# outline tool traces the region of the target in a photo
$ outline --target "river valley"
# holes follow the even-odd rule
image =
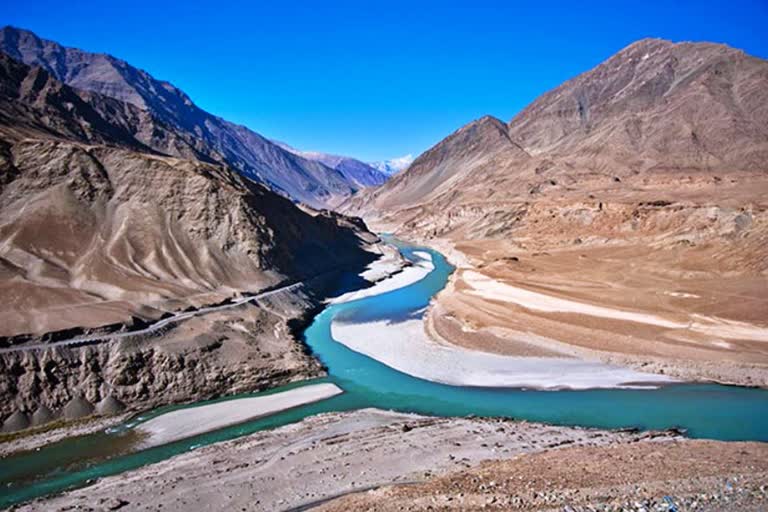
[[[611,429],[632,428],[647,430],[682,429],[688,437],[723,440],[768,441],[768,390],[708,384],[664,383],[628,389],[547,390],[451,385],[421,379],[396,370],[337,341],[332,336],[333,321],[349,324],[374,324],[395,334],[399,323],[419,321],[433,296],[445,286],[452,268],[438,251],[394,241],[406,259],[416,263],[424,260],[423,251],[430,256],[433,269],[423,278],[404,287],[346,302],[331,304],[316,316],[304,333],[304,341],[311,351],[329,370],[326,378],[294,384],[262,393],[227,397],[213,402],[218,403],[245,397],[267,395],[312,384],[332,383],[344,392],[331,398],[244,423],[143,450],[135,427],[169,412],[194,407],[202,404],[164,407],[138,416],[116,427],[94,434],[66,439],[35,451],[16,454],[3,459],[0,468],[0,505],[6,506],[87,484],[97,479],[152,464],[207,445],[290,424],[321,413],[348,411],[373,407],[393,411],[443,417],[481,416],[510,418],[561,425]]]

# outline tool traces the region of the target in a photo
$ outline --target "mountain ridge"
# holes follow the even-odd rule
[[[370,226],[440,249],[457,269],[426,312],[425,329],[438,342],[486,352],[528,357],[544,351],[692,380],[764,386],[768,383],[768,350],[759,342],[768,336],[768,125],[768,62],[723,45],[644,40],[625,48],[596,67],[539,96],[507,124],[488,115],[462,127],[419,156],[409,168],[380,187],[349,198],[340,210],[365,217]],[[672,319],[679,323],[677,329],[658,328]],[[619,319],[629,311],[642,315],[634,320]]]
[[[285,195],[316,208],[325,208],[333,206],[355,192],[356,188],[346,180],[343,174],[320,163],[283,150],[259,134],[243,126],[232,123],[199,108],[185,93],[168,82],[157,80],[148,73],[108,54],[94,54],[79,49],[65,47],[53,41],[43,39],[28,30],[5,27],[0,30],[0,50],[14,58],[28,64],[40,66],[57,79],[77,89],[94,92],[130,103],[148,112],[161,123],[171,126],[187,138],[198,144],[197,151],[207,159],[226,164],[247,177],[265,184]],[[148,137],[143,142],[152,148],[152,140]]]
[[[463,126],[418,157],[408,169],[374,191],[367,191],[344,202],[341,210],[370,217],[393,217],[400,208],[405,220],[414,210],[432,202],[436,213],[456,206],[465,198],[524,201],[546,195],[587,196],[601,190],[617,189],[621,180],[640,181],[632,193],[626,186],[621,194],[647,195],[650,183],[666,173],[696,172],[694,180],[714,180],[715,173],[764,171],[768,148],[768,62],[715,43],[675,43],[658,39],[644,39],[628,46],[590,70],[541,95],[506,124],[488,115]],[[517,162],[521,155],[500,155],[496,144],[488,141],[492,133],[507,139],[531,157]],[[431,185],[406,191],[404,185],[432,173]]]
[[[147,314],[155,308],[196,295],[224,296],[262,288],[289,279],[299,279],[336,268],[341,261],[365,261],[368,257],[362,247],[374,239],[351,220],[328,212],[308,213],[281,196],[219,164],[169,156],[146,148],[123,124],[124,116],[145,110],[93,92],[79,91],[59,82],[40,67],[30,67],[0,53],[0,287],[6,300],[0,312],[3,335],[36,334],[78,326],[94,327]]]

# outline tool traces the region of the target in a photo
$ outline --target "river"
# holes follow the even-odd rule
[[[690,437],[726,440],[768,440],[768,390],[709,384],[674,384],[655,389],[613,389],[574,391],[539,391],[501,388],[479,388],[450,386],[418,379],[396,371],[333,340],[331,336],[331,321],[336,317],[350,323],[385,319],[394,322],[419,316],[432,297],[445,286],[452,269],[443,256],[435,251],[394,241],[405,257],[414,260],[413,251],[429,251],[435,268],[426,278],[401,289],[351,302],[332,305],[323,310],[304,332],[304,342],[330,370],[327,378],[300,383],[273,390],[269,393],[318,382],[334,382],[346,392],[336,397],[264,418],[151,449],[135,452],[132,428],[138,423],[172,410],[196,405],[166,407],[144,414],[113,430],[65,440],[32,452],[16,455],[0,460],[0,507],[71,488],[86,485],[90,480],[140,467],[198,447],[298,421],[307,416],[324,412],[373,407],[441,416],[501,416],[559,424],[612,428],[664,429],[673,427],[685,429]]]

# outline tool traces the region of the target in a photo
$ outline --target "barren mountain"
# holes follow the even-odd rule
[[[135,113],[135,108],[91,92],[85,102],[81,93],[53,79],[46,71],[0,57],[0,122],[2,169],[0,196],[0,256],[4,302],[1,334],[39,333],[75,326],[92,326],[122,320],[150,304],[201,294],[228,295],[236,291],[256,290],[289,279],[298,279],[327,271],[345,260],[365,259],[355,227],[333,214],[310,215],[268,190],[217,165],[140,152],[145,147],[121,126],[124,113]]]
[[[412,207],[423,204],[449,206],[461,194],[468,195],[475,184],[486,185],[487,176],[481,176],[488,167],[501,174],[514,173],[517,166],[529,159],[527,153],[511,140],[504,123],[489,115],[460,129],[423,154],[412,163],[406,172],[397,174],[383,186],[351,198],[342,208],[351,211],[386,215],[402,207],[404,211]],[[473,179],[473,174],[478,174],[477,179]]]
[[[688,179],[696,186],[668,191],[676,196],[699,195],[721,199],[729,195],[728,187],[709,187],[712,183],[721,184],[725,174],[755,172],[759,181],[764,179],[768,150],[768,63],[726,46],[706,43],[679,43],[650,39],[633,44],[590,71],[541,96],[504,127],[501,122],[487,116],[462,128],[417,158],[406,173],[396,177],[381,188],[352,199],[343,209],[390,217],[397,209],[410,212],[413,207],[434,205],[443,200],[452,205],[482,201],[538,199],[542,194],[549,198],[565,196],[587,197],[590,192],[605,192],[608,197],[656,195],[655,185],[665,186],[670,179]],[[505,143],[533,157],[523,162],[519,151],[498,152]]]
[[[509,122],[510,137],[532,154],[561,155],[571,163],[598,171],[606,166],[626,172],[689,170],[764,171],[768,156],[768,66],[766,62],[724,45],[703,43],[676,43],[654,39],[645,39],[629,46],[594,69],[569,81],[542,96]]]
[[[633,44],[590,71],[541,96],[507,124],[487,116],[460,129],[417,158],[410,168],[378,188],[348,199],[341,210],[362,215],[380,228],[423,239],[444,249],[461,268],[430,313],[432,335],[472,347],[512,354],[552,349],[568,357],[596,358],[694,378],[768,385],[768,253],[768,63],[726,46],[706,43],[674,43],[651,39]]]
[[[342,173],[323,164],[286,151],[255,132],[212,115],[196,106],[186,94],[169,83],[161,81],[121,60],[106,54],[96,54],[62,46],[54,42],[42,39],[31,32],[5,26],[0,32],[0,50],[13,58],[29,65],[41,67],[58,80],[78,90],[93,92],[139,108],[132,116],[134,123],[129,126],[140,141],[156,150],[173,156],[202,158],[214,162],[225,163],[245,176],[265,184],[295,200],[316,207],[330,207],[356,191],[355,185],[347,181]],[[154,124],[164,125],[165,130],[173,133],[171,141],[157,135],[150,127]],[[140,127],[134,121],[141,121]]]

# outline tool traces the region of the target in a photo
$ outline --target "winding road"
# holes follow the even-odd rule
[[[171,316],[161,319],[147,327],[139,330],[76,337],[68,340],[46,343],[24,344],[10,347],[0,348],[0,353],[39,350],[63,346],[74,346],[91,344],[98,342],[114,341],[123,338],[147,334],[157,331],[169,325],[183,321],[190,318],[239,306],[249,302],[253,302],[280,293],[294,290],[305,283],[301,281],[251,296],[239,298],[230,303],[200,308],[193,311],[186,311],[175,313]]]

